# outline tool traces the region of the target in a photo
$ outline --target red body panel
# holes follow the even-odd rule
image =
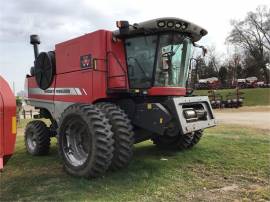
[[[54,99],[54,95],[53,94],[49,95],[46,95],[38,93],[32,93],[31,95],[30,91],[28,97],[30,98],[39,99],[52,100]],[[27,83],[28,89],[38,88],[35,78],[36,77],[28,77],[26,81]],[[56,76],[55,78],[54,76],[54,80],[49,88],[51,89],[52,87],[54,90],[55,84]]]
[[[106,35],[108,31],[100,30],[95,32],[81,36],[77,38],[61,43],[57,44],[55,49],[56,59],[56,74],[60,74],[69,72],[74,71],[81,71],[80,64],[80,56],[91,54],[92,58],[100,59],[99,63],[98,61],[99,70],[105,70],[105,63],[104,59],[106,58]]]
[[[69,95],[71,96],[65,95],[55,95],[54,101],[59,101],[85,103],[89,102],[88,103],[93,101],[93,81],[92,77],[93,73],[93,70],[87,69],[89,70],[78,71],[62,74],[56,76],[56,87],[59,88],[79,88],[81,92],[81,95],[75,96]]]
[[[56,45],[55,53],[56,61],[56,75],[54,76],[54,80],[49,88],[52,93],[47,93],[38,88],[34,77],[28,77],[27,81],[28,85],[29,93],[28,97],[31,99],[39,99],[43,100],[78,103],[92,103],[100,99],[108,98],[107,89],[122,89],[129,90],[129,85],[127,71],[127,67],[125,55],[124,42],[119,39],[114,39],[111,31],[99,30],[98,31],[84,35],[79,37]],[[151,96],[182,96],[186,94],[186,88],[158,87],[154,87],[148,90],[148,94]],[[90,55],[91,59],[91,67],[87,69],[81,68],[81,56]],[[57,93],[57,91],[66,88],[72,90],[74,94]]]
[[[185,96],[186,94],[186,88],[174,87],[152,87],[152,88],[148,90],[148,95],[153,96]]]
[[[16,136],[16,131],[12,130],[12,119],[16,119],[16,101],[14,96],[10,88],[5,80],[0,76],[0,169],[2,169],[4,164],[7,160],[13,153],[15,144]]]

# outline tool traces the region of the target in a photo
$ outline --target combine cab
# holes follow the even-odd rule
[[[5,80],[0,76],[0,170],[2,170],[4,165],[7,163],[8,159],[12,156],[14,149],[16,137],[16,103],[15,98],[10,88]]]
[[[131,25],[126,21],[117,21],[117,31],[99,30],[62,43],[56,44],[54,51],[38,53],[39,36],[31,35],[31,42],[34,46],[35,60],[34,65],[26,79],[27,102],[40,110],[40,117],[52,120],[49,128],[40,120],[30,121],[25,130],[25,141],[28,153],[35,155],[43,155],[49,153],[50,143],[50,138],[56,136],[58,140],[59,150],[66,171],[73,175],[87,177],[94,177],[102,175],[107,169],[117,170],[127,166],[132,158],[134,144],[150,139],[159,147],[180,150],[189,149],[198,143],[205,128],[215,126],[215,120],[208,97],[191,96],[186,89],[189,75],[192,47],[201,47],[205,53],[204,48],[195,43],[207,34],[206,30],[190,22],[176,18],[161,18]]]

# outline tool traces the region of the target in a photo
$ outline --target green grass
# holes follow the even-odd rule
[[[244,106],[261,106],[270,105],[270,88],[253,88],[251,89],[241,89],[240,92],[243,92],[244,102]],[[223,99],[225,99],[227,94],[230,93],[236,93],[236,90],[234,89],[224,89],[222,90],[217,90],[216,93],[218,93],[222,95],[223,97]],[[208,95],[208,90],[196,90],[194,93],[194,94],[199,95]]]
[[[0,179],[1,186],[0,201],[98,201],[183,201],[190,200],[197,201],[247,199],[254,201],[262,199],[270,201],[269,188],[269,177],[270,173],[269,164],[270,153],[269,140],[269,132],[256,129],[241,128],[234,126],[227,127],[220,126],[206,130],[204,137],[198,145],[192,149],[184,152],[160,151],[148,141],[136,146],[134,159],[129,167],[120,171],[106,173],[104,177],[88,180],[69,176],[63,171],[60,159],[58,157],[56,143],[53,142],[49,156],[36,157],[28,155],[25,150],[22,136],[17,137],[16,152],[1,174]],[[237,184],[236,190],[226,191],[220,191],[220,188]]]
[[[20,120],[17,124],[17,128],[20,129],[25,129],[26,125],[30,122],[34,120],[32,119],[20,119]],[[39,119],[45,122],[49,127],[50,123],[49,119]]]

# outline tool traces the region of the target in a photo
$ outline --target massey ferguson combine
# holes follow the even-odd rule
[[[93,177],[101,175],[108,169],[116,170],[127,166],[132,157],[134,144],[151,139],[158,147],[183,150],[190,148],[197,144],[203,133],[203,129],[214,126],[215,121],[211,106],[207,97],[201,97],[191,96],[187,90],[187,86],[190,69],[191,50],[202,37],[207,34],[206,30],[192,23],[176,18],[160,18],[132,25],[125,21],[117,21],[118,31],[99,30],[62,43],[56,44],[54,51],[44,52],[39,53],[38,48],[40,41],[37,35],[31,35],[31,42],[34,46],[35,60],[34,65],[31,69],[31,74],[26,77],[27,102],[40,110],[40,118],[50,119],[51,123],[49,127],[40,120],[35,120],[29,123],[25,130],[25,144],[29,153],[35,155],[42,155],[48,153],[50,145],[50,138],[56,136],[58,140],[59,152],[63,160],[64,168],[68,173],[76,176]]]

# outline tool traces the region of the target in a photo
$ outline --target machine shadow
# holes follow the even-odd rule
[[[88,194],[92,192],[98,195],[101,194],[110,195],[113,193],[106,191],[106,187],[113,190],[115,186],[118,190],[132,189],[153,182],[161,177],[165,170],[169,169],[172,161],[177,162],[179,156],[182,166],[190,163],[190,157],[185,163],[185,158],[181,158],[181,154],[186,155],[185,152],[161,150],[154,145],[142,143],[135,146],[133,160],[127,168],[115,171],[108,171],[101,178],[88,179],[71,176],[64,171],[60,160],[58,156],[58,149],[56,144],[52,145],[49,155],[36,158],[28,155],[24,149],[20,149],[13,161],[17,164],[21,164],[21,168],[15,168],[20,171],[20,175],[15,174],[10,176],[4,183],[8,185],[2,190],[2,199],[8,201],[15,200],[14,196],[18,197],[17,200],[23,200],[29,197],[34,197],[38,192],[40,200],[64,200],[63,196],[59,193],[68,192],[67,195],[72,195],[73,200],[80,199],[82,194]],[[75,196],[79,189],[81,191],[81,195]],[[9,168],[7,174],[13,169]],[[195,153],[197,153],[199,148],[197,148]],[[22,190],[27,190],[27,193],[26,193]],[[51,193],[50,195],[46,195],[46,193]],[[43,194],[38,191],[42,190]]]

